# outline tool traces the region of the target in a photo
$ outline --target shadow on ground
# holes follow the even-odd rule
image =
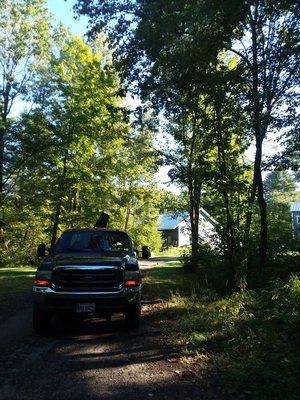
[[[182,274],[182,279],[191,284],[191,277],[183,273],[180,267],[154,267],[147,272],[144,287],[142,319],[141,328],[131,331],[126,330],[124,318],[117,314],[109,324],[106,320],[93,319],[81,320],[71,319],[54,321],[54,329],[46,338],[32,334],[10,347],[0,347],[0,400],[61,399],[106,399],[111,400],[124,399],[129,400],[152,399],[156,400],[209,399],[231,399],[232,397],[222,395],[217,383],[210,388],[202,387],[191,378],[182,378],[178,356],[182,351],[182,346],[173,344],[169,339],[169,331],[174,331],[182,312],[180,309],[166,307],[166,301],[175,292],[183,293],[182,288],[185,284],[178,285],[172,278],[173,274]]]

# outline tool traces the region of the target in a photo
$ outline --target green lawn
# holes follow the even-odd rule
[[[23,294],[31,290],[33,284],[33,280],[35,272],[35,269],[31,267],[17,267],[13,268],[0,268],[0,301],[8,295],[15,294]]]
[[[31,290],[33,285],[33,281],[35,273],[35,269],[31,267],[16,267],[12,268],[0,268],[0,323],[16,313],[31,305]]]
[[[188,248],[187,246],[185,247],[180,247],[182,248],[174,247],[169,247],[169,248],[156,253],[155,254],[154,256],[157,257],[179,257],[185,252],[189,249]]]
[[[167,332],[175,342],[185,346],[183,361],[187,368],[193,370],[203,385],[217,379],[225,390],[229,390],[250,399],[278,399],[295,400],[299,394],[299,350],[297,345],[299,337],[300,280],[294,275],[288,284],[276,283],[267,291],[250,291],[243,294],[237,293],[224,297],[206,289],[198,276],[187,273],[177,264],[153,268],[144,279],[145,293],[167,301],[162,319],[172,318],[174,322]]]

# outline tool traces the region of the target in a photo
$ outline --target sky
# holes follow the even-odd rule
[[[53,15],[57,22],[61,22],[68,27],[69,27],[72,32],[76,35],[82,35],[86,34],[88,22],[88,18],[82,15],[79,19],[75,19],[75,13],[72,8],[76,2],[75,0],[47,0],[47,5],[48,3],[49,10]]]

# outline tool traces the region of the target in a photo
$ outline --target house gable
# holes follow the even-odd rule
[[[190,233],[189,216],[187,212],[178,217],[173,217],[172,214],[165,214],[160,216],[159,225],[158,231],[162,232],[164,241],[170,245],[174,245],[168,243],[177,243],[176,245],[180,247],[190,244]],[[212,237],[216,235],[216,229],[217,223],[205,210],[201,208],[199,214],[199,234],[200,238],[204,241],[211,241]],[[176,230],[177,240],[174,240],[174,234],[171,232],[174,231]]]
[[[159,217],[159,226],[158,230],[161,231],[174,229],[178,227],[187,217],[188,219],[188,214],[184,214],[180,216],[174,217],[172,214],[168,213],[166,214],[164,214]]]

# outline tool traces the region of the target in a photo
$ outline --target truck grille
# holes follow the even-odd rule
[[[116,290],[123,282],[123,271],[117,268],[112,267],[108,268],[102,267],[104,268],[72,267],[59,267],[53,271],[53,282],[56,287],[56,290],[67,291],[78,291],[91,292],[96,291],[107,292]]]

